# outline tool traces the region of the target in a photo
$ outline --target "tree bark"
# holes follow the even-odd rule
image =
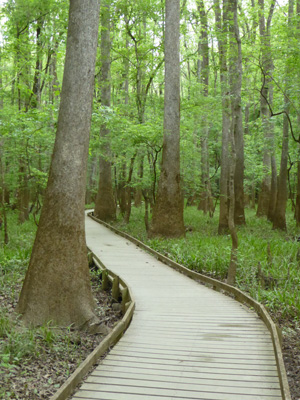
[[[4,234],[3,241],[4,245],[8,244],[9,240],[8,231],[7,215],[6,211],[5,190],[5,176],[4,167],[5,163],[4,158],[4,139],[0,140],[0,195],[0,199],[2,211],[2,213],[3,221],[1,217],[1,211],[0,214],[0,231],[3,225],[3,227]]]
[[[286,208],[288,196],[287,179],[288,181],[288,160],[289,138],[289,125],[287,115],[284,115],[283,124],[283,131],[282,148],[281,159],[280,172],[278,182],[277,198],[275,211],[273,219],[273,229],[278,229],[286,231]],[[288,21],[288,26],[292,29],[293,5],[293,0],[289,0]],[[287,96],[284,96],[285,110],[288,114],[289,110],[289,101]],[[286,67],[286,73],[288,76],[288,64]],[[288,85],[286,85],[286,91],[288,91]]]
[[[236,225],[245,225],[244,194],[244,141],[243,122],[241,94],[242,82],[242,57],[241,42],[237,17],[237,5],[235,1],[231,1],[232,7],[230,15],[233,13],[233,19],[230,23],[230,71],[232,114],[232,126],[234,138],[235,154],[235,159],[234,190],[235,199],[234,216],[234,221]]]
[[[30,100],[30,107],[35,108],[39,107],[41,100],[41,82],[42,62],[41,51],[42,47],[41,36],[43,25],[44,20],[41,17],[38,21],[38,23],[36,31],[36,64],[34,77],[33,81],[33,85],[32,92]]]
[[[105,121],[101,126],[100,132],[100,136],[104,143],[102,149],[102,154],[100,155],[99,172],[100,174],[98,191],[95,203],[95,208],[94,212],[96,217],[105,221],[110,221],[116,219],[116,207],[112,182],[111,163],[110,159],[111,155],[109,136],[110,131]],[[102,27],[101,32],[101,72],[100,76],[101,96],[101,106],[108,109],[111,105],[111,101],[110,64],[111,66],[110,53],[111,44],[110,35],[110,2],[106,1],[101,6],[101,23]]]
[[[219,0],[214,0],[214,7],[217,32],[219,54],[220,74],[220,79],[222,98],[222,145],[221,164],[220,187],[220,208],[218,232],[220,234],[228,233],[229,228],[228,223],[229,201],[228,183],[229,181],[229,166],[228,155],[230,128],[231,123],[230,118],[231,113],[230,110],[230,104],[228,82],[227,55],[228,17],[227,3],[226,0],[223,1],[223,24],[221,18],[221,13]]]
[[[259,25],[261,45],[262,79],[264,83],[262,90],[261,101],[261,114],[263,131],[265,139],[264,142],[264,153],[263,157],[264,175],[259,196],[257,212],[257,216],[268,216],[270,204],[271,194],[274,199],[274,193],[271,192],[272,173],[274,181],[275,170],[274,165],[272,170],[272,162],[271,158],[274,152],[274,137],[272,124],[270,120],[270,113],[267,101],[272,104],[272,87],[271,77],[273,66],[270,37],[270,28],[275,4],[273,0],[272,0],[266,26],[266,23],[264,13],[264,0],[258,0],[259,8]]]
[[[231,285],[235,283],[237,267],[237,259],[238,239],[235,224],[236,217],[241,224],[242,219],[241,215],[236,216],[237,210],[241,209],[241,203],[243,209],[244,199],[236,195],[236,187],[244,194],[239,185],[243,183],[243,174],[237,177],[236,171],[237,163],[236,138],[240,146],[237,150],[243,152],[243,132],[241,106],[241,45],[237,17],[237,0],[228,0],[228,6],[230,43],[229,52],[229,77],[232,118],[229,140],[230,149],[229,168],[229,201],[228,224],[232,242],[231,256],[227,279],[227,283]],[[236,209],[236,198],[241,202]],[[243,156],[242,163],[238,166],[243,168]],[[239,163],[242,161],[239,158]]]
[[[17,203],[18,205],[18,209],[19,213],[18,218],[19,223],[23,223],[29,219],[29,204],[30,196],[28,184],[28,180],[27,167],[24,159],[21,155],[21,157],[19,161],[19,178],[18,199]]]
[[[85,239],[84,212],[86,173],[91,115],[99,16],[99,2],[94,0],[71,0],[70,2],[66,57],[56,138],[44,203],[37,233],[28,269],[18,303],[17,312],[21,314],[26,325],[39,325],[51,321],[55,324],[66,326],[72,324],[80,328],[95,320],[94,305],[90,282]]]
[[[284,116],[283,127],[282,151],[281,155],[281,159],[280,172],[278,182],[277,198],[275,210],[273,220],[273,229],[278,229],[286,231],[286,208],[288,195],[287,184],[287,180],[288,150],[289,128],[288,120],[285,114]],[[286,98],[286,105],[288,104]]]
[[[168,237],[178,237],[184,235],[185,231],[183,217],[183,198],[180,186],[180,78],[180,61],[179,57],[180,45],[180,0],[166,0],[165,9],[166,13],[165,34],[165,87],[164,110],[164,136],[161,173],[158,186],[158,191],[149,233],[150,237],[160,235]]]
[[[198,47],[198,55],[199,59],[198,62],[197,75],[198,81],[201,86],[201,91],[203,96],[208,98],[209,78],[209,56],[208,33],[208,21],[204,3],[202,0],[197,0],[198,11],[200,16],[201,28],[201,35]],[[204,113],[202,117],[202,125],[201,150],[201,188],[200,199],[198,209],[201,209],[204,213],[211,212],[212,199],[211,198],[211,190],[209,174],[209,152],[208,143],[209,127],[207,117]]]

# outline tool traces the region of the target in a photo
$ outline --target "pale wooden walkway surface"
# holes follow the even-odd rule
[[[87,244],[108,268],[123,278],[131,287],[136,303],[136,310],[131,324],[124,336],[75,394],[72,399],[131,400],[176,400],[180,399],[249,400],[277,400],[282,398],[270,334],[256,314],[230,298],[199,284],[166,266],[133,244],[118,236],[88,217],[86,221]]]

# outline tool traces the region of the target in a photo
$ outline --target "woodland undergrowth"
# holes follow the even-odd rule
[[[236,286],[248,293],[255,299],[264,304],[273,315],[280,320],[285,320],[296,327],[299,327],[300,312],[300,251],[299,232],[296,227],[291,212],[287,216],[288,232],[273,230],[271,223],[263,218],[256,218],[254,210],[248,209],[246,213],[247,226],[238,227],[239,246],[238,251],[238,264]],[[212,218],[193,207],[186,207],[184,213],[185,217],[186,237],[178,239],[147,238],[143,220],[144,211],[141,207],[132,209],[131,221],[127,225],[122,222],[122,215],[119,216],[115,226],[141,240],[157,251],[163,254],[193,270],[223,281],[226,279],[231,250],[231,239],[229,234],[224,236],[218,235],[218,209]]]

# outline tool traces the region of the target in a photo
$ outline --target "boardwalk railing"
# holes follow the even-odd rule
[[[129,240],[139,247],[145,250],[156,257],[160,261],[194,280],[202,283],[216,290],[229,295],[239,302],[251,308],[253,308],[263,321],[271,334],[276,361],[278,374],[280,382],[281,392],[283,400],[291,400],[291,398],[288,381],[281,348],[281,333],[279,328],[273,321],[263,305],[262,305],[240,290],[234,287],[191,270],[174,261],[150,248],[142,242],[133,237],[98,219],[90,212],[88,215],[94,220],[108,228],[119,235]]]
[[[100,269],[102,277],[102,287],[104,290],[108,289],[109,285],[112,284],[112,297],[117,301],[121,300],[123,314],[123,317],[112,330],[73,373],[55,394],[49,400],[65,400],[73,393],[77,386],[96,363],[100,357],[104,355],[108,349],[116,343],[122,336],[130,324],[135,308],[135,303],[130,289],[124,281],[117,275],[105,267],[103,263],[88,248],[89,254],[89,262],[92,262]]]

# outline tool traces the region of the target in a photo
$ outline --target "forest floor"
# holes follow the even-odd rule
[[[7,400],[45,400],[50,398],[75,370],[79,365],[99,344],[121,318],[121,312],[113,310],[112,303],[113,301],[109,293],[99,289],[99,284],[96,277],[92,279],[94,296],[97,302],[97,314],[104,328],[102,334],[89,334],[85,332],[80,332],[70,329],[66,330],[44,327],[30,334],[34,337],[34,342],[29,345],[28,354],[20,358],[20,362],[12,360],[0,363],[0,399]],[[6,310],[6,318],[15,319],[14,310],[17,303],[17,296],[11,296],[7,295],[0,295],[0,309]],[[16,335],[13,333],[11,339],[9,333],[6,338],[7,345],[18,346]],[[21,334],[22,328],[19,323],[17,327],[20,331],[19,339],[27,347],[26,336]],[[11,349],[11,357],[19,358],[17,349]],[[16,294],[21,289],[20,285],[15,292]],[[9,343],[12,341],[16,343]]]
[[[283,338],[282,349],[286,370],[291,393],[292,400],[300,400],[300,328],[295,325],[294,319],[282,318],[280,312],[274,313],[270,312],[272,319],[279,325],[282,330],[283,334]]]

